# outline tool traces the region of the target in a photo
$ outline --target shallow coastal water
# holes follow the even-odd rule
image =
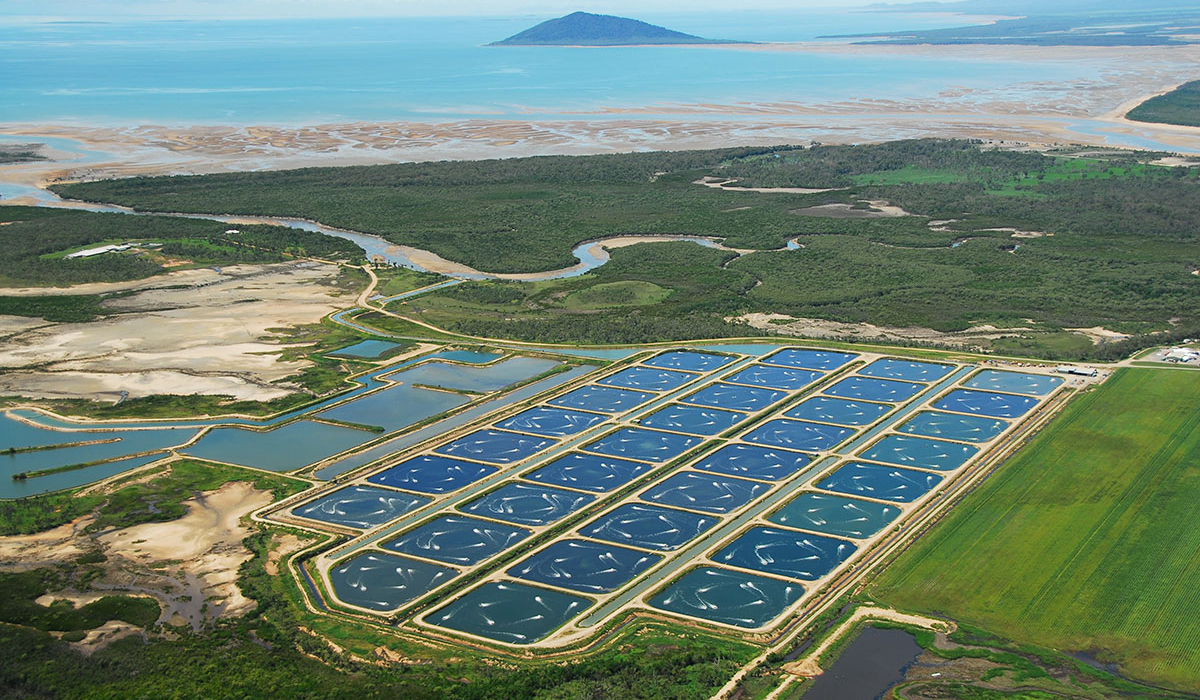
[[[1014,60],[968,60],[949,63],[931,57],[909,56],[883,62],[869,55],[774,52],[723,48],[625,47],[614,49],[486,46],[545,18],[522,17],[200,21],[111,21],[95,23],[6,22],[6,36],[0,43],[0,83],[6,98],[0,106],[0,122],[66,122],[96,124],[312,124],[337,122],[483,118],[606,113],[652,105],[659,114],[671,113],[672,105],[830,101],[867,96],[877,99],[933,97],[946,85],[996,88],[1036,80],[1066,80],[1083,75],[1079,67]],[[775,12],[768,16],[716,12],[644,18],[700,35],[758,42],[812,41],[823,34],[955,25],[971,18],[927,14]]]

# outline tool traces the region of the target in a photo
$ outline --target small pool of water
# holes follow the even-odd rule
[[[363,341],[353,345],[328,353],[331,357],[346,357],[360,359],[376,359],[397,348],[404,347],[401,343],[374,339]]]
[[[834,663],[821,675],[815,679],[807,692],[802,696],[803,700],[875,700],[884,696],[888,690],[904,679],[906,671],[923,652],[910,633],[902,630],[867,627],[850,643]]]

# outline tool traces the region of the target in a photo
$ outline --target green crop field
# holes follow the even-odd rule
[[[871,591],[875,598],[901,609],[938,614],[982,627],[1019,641],[1095,655],[1099,660],[1117,663],[1126,676],[1186,690],[1200,687],[1200,618],[1194,611],[1200,595],[1200,529],[1194,526],[1200,494],[1200,374],[1168,370],[1123,369],[1098,390],[1076,400],[1055,422],[884,572]]]

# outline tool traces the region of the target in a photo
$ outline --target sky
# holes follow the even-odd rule
[[[552,17],[580,10],[598,13],[631,16],[718,10],[727,11],[732,7],[728,0],[569,0],[53,0],[0,0],[0,15],[83,20],[134,17],[206,18],[212,19],[257,17],[442,16],[465,15],[475,16],[523,14]],[[876,0],[737,0],[738,11],[767,10],[798,10],[829,7],[851,7],[869,4]]]

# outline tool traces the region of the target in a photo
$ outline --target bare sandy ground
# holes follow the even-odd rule
[[[140,525],[96,535],[82,532],[93,521],[90,515],[43,533],[24,536],[0,537],[0,570],[23,570],[70,562],[98,546],[107,557],[102,577],[89,583],[89,589],[52,591],[36,600],[43,605],[65,599],[82,606],[107,595],[141,595],[155,598],[163,608],[160,621],[200,629],[223,616],[238,616],[250,610],[254,602],[244,597],[236,585],[237,568],[253,555],[241,543],[250,532],[241,522],[242,517],[271,502],[271,494],[243,482],[233,482],[184,502],[189,513],[176,521]],[[141,629],[124,623],[111,622],[93,631],[77,647],[87,653],[130,634],[142,633]]]
[[[11,370],[0,375],[0,393],[53,398],[76,397],[103,400],[155,394],[196,394],[229,395],[248,400],[268,400],[290,393],[291,387],[272,384],[300,371],[307,363],[278,361],[277,354],[284,346],[272,341],[273,329],[316,323],[325,315],[354,302],[331,284],[339,269],[333,265],[304,261],[265,265],[239,265],[213,270],[177,272],[154,280],[127,284],[137,293],[107,302],[109,308],[126,312],[103,320],[86,323],[21,324],[0,316],[0,326],[13,329],[0,348],[0,368]],[[58,291],[69,293],[111,291],[123,285],[83,285]]]
[[[1000,338],[1033,329],[1023,327],[1002,329],[986,324],[975,326],[960,332],[946,333],[927,328],[880,326],[868,323],[847,323],[820,319],[802,318],[779,314],[751,313],[726,320],[746,323],[752,327],[789,335],[813,338],[840,338],[853,337],[862,339],[898,341],[914,340],[939,343],[967,348],[976,346],[980,341]]]
[[[160,598],[164,604],[163,620],[179,617],[196,630],[222,615],[238,616],[250,610],[254,602],[243,596],[236,584],[237,568],[253,555],[240,544],[250,531],[238,521],[244,516],[271,503],[271,493],[255,489],[246,482],[233,482],[186,502],[189,510],[187,516],[171,522],[146,524],[123,529],[101,536],[98,540],[110,557],[141,567],[152,568],[176,583],[175,589]]]
[[[837,203],[818,205],[801,209],[791,210],[791,213],[804,216],[809,216],[846,219],[865,219],[890,218],[912,216],[910,212],[883,200],[867,200],[863,202],[870,208],[856,208],[851,204]]]

